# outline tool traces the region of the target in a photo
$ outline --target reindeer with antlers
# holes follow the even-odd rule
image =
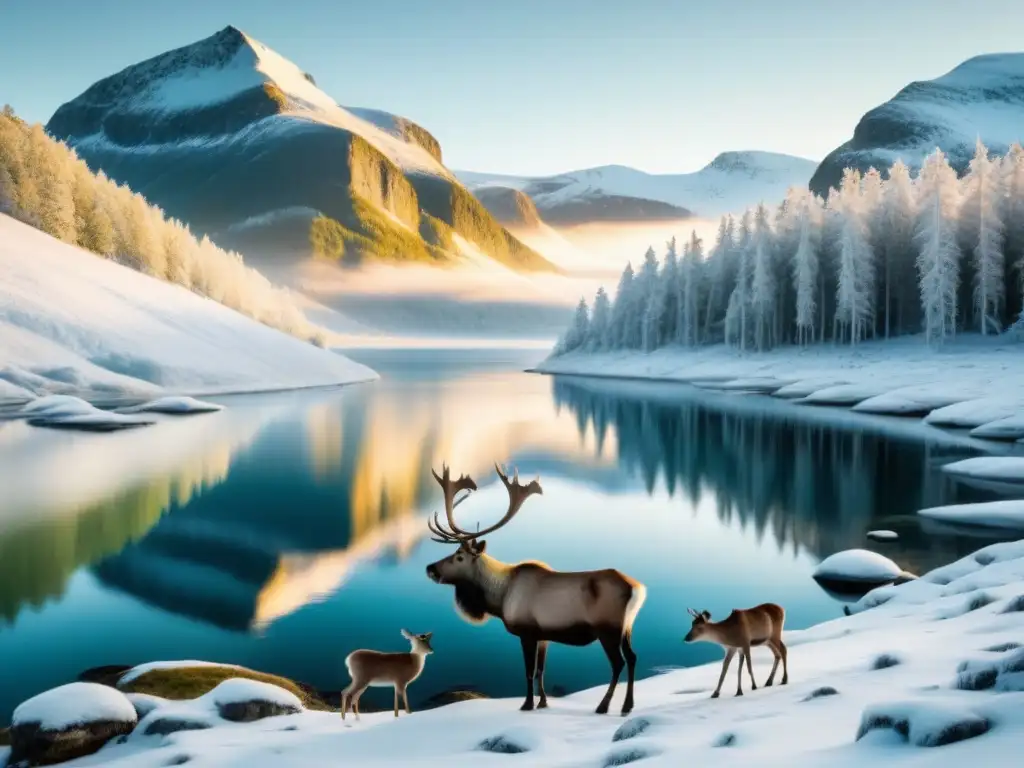
[[[582,647],[599,640],[612,666],[612,677],[606,693],[595,712],[606,714],[623,669],[627,668],[627,691],[621,714],[632,712],[636,659],[631,643],[633,624],[646,596],[646,586],[614,569],[562,573],[534,560],[509,565],[487,555],[484,536],[503,527],[516,515],[528,497],[543,493],[538,479],[521,485],[516,471],[512,480],[495,464],[498,476],[508,492],[509,504],[506,513],[495,525],[473,532],[461,529],[454,520],[454,509],[478,487],[468,475],[453,481],[446,465],[441,476],[431,472],[443,490],[447,526],[436,513],[429,524],[434,541],[459,545],[455,553],[426,567],[427,576],[437,583],[453,585],[457,607],[468,620],[479,624],[493,616],[503,621],[507,631],[520,639],[525,665],[527,695],[521,710],[534,710],[534,681],[538,689],[538,708],[548,707],[543,680],[548,644],[553,642]]]

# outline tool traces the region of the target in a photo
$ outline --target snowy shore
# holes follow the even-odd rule
[[[790,684],[752,691],[746,678],[743,698],[734,698],[734,667],[718,700],[708,698],[718,676],[719,662],[641,679],[636,688],[636,710],[627,718],[592,713],[604,686],[553,700],[548,711],[518,712],[519,699],[468,701],[395,719],[389,711],[343,722],[336,713],[304,711],[245,724],[221,723],[162,736],[134,733],[120,744],[111,742],[98,753],[65,765],[146,768],[186,762],[201,766],[261,768],[282,765],[434,766],[515,762],[532,766],[615,766],[642,760],[644,766],[711,765],[721,766],[854,767],[876,761],[897,766],[1003,765],[1024,743],[1024,541],[994,545],[906,584],[874,590],[853,606],[852,615],[784,635],[789,648]],[[769,670],[770,654],[755,650],[755,678],[763,684]],[[189,702],[159,704],[178,717],[189,714]],[[621,685],[612,710],[621,704]],[[687,629],[680,616],[680,637]]]
[[[31,227],[0,214],[0,404],[22,402],[47,394],[75,394],[92,401],[149,400],[167,394],[196,395],[346,384],[378,378],[373,371],[341,355],[289,336],[184,288],[153,278],[59,241]]]
[[[918,337],[862,343],[856,346],[817,346],[803,349],[788,347],[767,352],[743,353],[723,345],[693,349],[663,348],[649,353],[625,351],[595,353],[575,352],[545,360],[533,369],[540,373],[687,383],[708,389],[769,394],[801,404],[843,406],[861,413],[923,417],[927,423],[937,426],[978,429],[979,437],[1024,438],[1024,361],[1024,347],[1003,338],[966,337],[937,349],[928,346]],[[997,430],[987,426],[999,421]]]

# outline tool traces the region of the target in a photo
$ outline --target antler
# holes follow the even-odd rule
[[[447,467],[444,468],[444,477],[440,478],[434,473],[435,477],[445,490],[446,508],[448,523],[447,530],[442,527],[437,512],[432,523],[428,521],[431,532],[435,534],[434,540],[443,543],[459,542],[477,539],[502,527],[514,517],[529,496],[543,493],[538,478],[525,485],[519,484],[518,471],[515,471],[513,480],[509,481],[507,474],[495,463],[495,468],[509,495],[509,504],[507,512],[497,523],[481,531],[469,532],[462,529],[454,522],[453,507],[467,497],[464,496],[453,504],[449,503],[450,499],[449,487],[457,487],[460,483],[469,482],[473,490],[477,489],[475,483],[467,477],[462,477],[455,483],[450,483]]]
[[[428,520],[428,527],[434,535],[433,540],[442,543],[450,543],[459,541],[463,539],[462,532],[455,523],[453,514],[454,508],[464,501],[469,496],[469,492],[477,490],[475,482],[468,476],[462,475],[455,481],[451,480],[449,466],[443,465],[441,477],[431,468],[431,473],[442,489],[444,495],[445,509],[449,529],[444,528],[439,518],[439,514],[435,512],[432,521]],[[455,495],[464,490],[465,494],[456,499]]]

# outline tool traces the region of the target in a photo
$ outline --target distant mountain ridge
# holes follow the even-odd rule
[[[442,163],[441,145],[427,130],[409,120],[376,109],[344,109],[316,86],[314,77],[233,26],[229,26],[210,37],[136,64],[100,81],[58,109],[46,126],[51,134],[68,142],[90,166],[133,188],[197,230],[218,240],[247,221],[272,235],[277,222],[287,220],[282,236],[293,241],[309,230],[295,222],[321,214],[341,223],[345,259],[444,260],[460,258],[457,234],[494,259],[518,270],[551,270],[553,265],[502,228]]]
[[[858,122],[851,139],[829,153],[815,172],[809,184],[815,193],[825,195],[830,187],[838,186],[844,168],[851,167],[864,171],[873,166],[885,171],[899,158],[914,170],[919,168],[925,156],[939,146],[948,157],[951,165],[960,173],[966,170],[979,137],[994,154],[1004,154],[1013,142],[1024,140],[1024,53],[983,54],[969,59],[936,79],[911,82],[888,101],[868,111]]]
[[[631,222],[680,220],[694,217],[711,218],[739,211],[763,201],[781,201],[791,186],[805,186],[817,165],[815,161],[777,153],[754,151],[722,152],[700,171],[684,174],[650,174],[622,165],[609,165],[545,177],[527,177],[464,171],[456,171],[457,176],[484,201],[488,189],[502,187],[518,190],[530,198],[545,221],[568,226],[596,222]]]

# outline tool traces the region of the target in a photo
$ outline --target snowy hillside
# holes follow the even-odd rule
[[[51,134],[69,143],[87,162],[223,245],[231,242],[229,230],[259,220],[264,240],[278,239],[274,246],[281,251],[309,249],[310,216],[301,221],[278,213],[302,210],[325,215],[345,226],[346,255],[406,260],[410,249],[389,247],[404,239],[425,252],[431,245],[441,250],[432,257],[458,260],[457,254],[445,252],[450,229],[477,243],[487,244],[487,256],[519,269],[550,270],[552,266],[501,228],[441,163],[440,145],[429,132],[407,119],[374,109],[346,109],[316,86],[313,77],[254,38],[230,26],[212,36],[129,67],[98,82],[57,110],[46,126]]]
[[[97,754],[66,763],[70,767],[146,768],[191,763],[204,766],[407,766],[421,768],[468,765],[591,766],[722,766],[806,768],[858,768],[870,764],[912,766],[1009,765],[1020,746],[1024,717],[1024,651],[1019,643],[1024,626],[1024,541],[993,545],[903,585],[877,589],[854,605],[852,614],[806,630],[785,632],[790,674],[786,685],[764,686],[770,665],[767,650],[753,650],[755,691],[743,669],[743,697],[735,697],[735,663],[719,699],[710,700],[721,664],[672,671],[637,681],[635,710],[628,718],[595,715],[593,709],[605,686],[552,700],[547,711],[519,712],[520,700],[468,701],[396,718],[389,711],[342,720],[336,712],[309,711],[283,689],[234,678],[191,702],[147,697],[140,722],[129,716],[128,737],[109,741]],[[67,687],[42,694],[18,708],[15,725],[34,719],[58,730],[65,723],[59,715],[80,709],[96,719],[107,715],[106,700],[117,700],[116,690],[74,692]],[[213,702],[238,699],[287,703],[289,707],[266,707],[268,716],[251,723],[234,722]],[[169,661],[159,667],[196,666],[197,662]],[[435,640],[436,653],[445,653],[441,639]],[[621,683],[613,707],[622,702]]]
[[[213,301],[60,242],[35,229],[0,214],[0,400],[25,400],[40,394],[77,392],[95,400],[154,395],[163,391],[201,393],[340,384],[377,378],[373,371],[342,356],[266,327]]]
[[[644,221],[695,217],[708,218],[741,211],[760,202],[773,204],[781,201],[791,186],[805,186],[817,164],[812,160],[768,152],[745,151],[722,153],[700,171],[686,174],[650,174],[628,167],[614,165],[588,169],[547,177],[515,177],[458,170],[457,176],[474,191],[496,186],[519,189],[531,197],[544,219],[552,224],[580,224],[595,221]]]
[[[816,193],[824,195],[830,186],[838,186],[844,167],[853,167],[865,172],[872,165],[879,169],[889,168],[898,158],[915,170],[927,155],[939,146],[948,156],[951,164],[958,172],[963,172],[972,156],[976,140],[981,139],[995,154],[1004,154],[1012,143],[1024,140],[1024,53],[1005,53],[979,56],[969,59],[941,77],[909,84],[890,100],[866,113],[857,124],[852,138],[828,155],[814,174],[810,185]]]

